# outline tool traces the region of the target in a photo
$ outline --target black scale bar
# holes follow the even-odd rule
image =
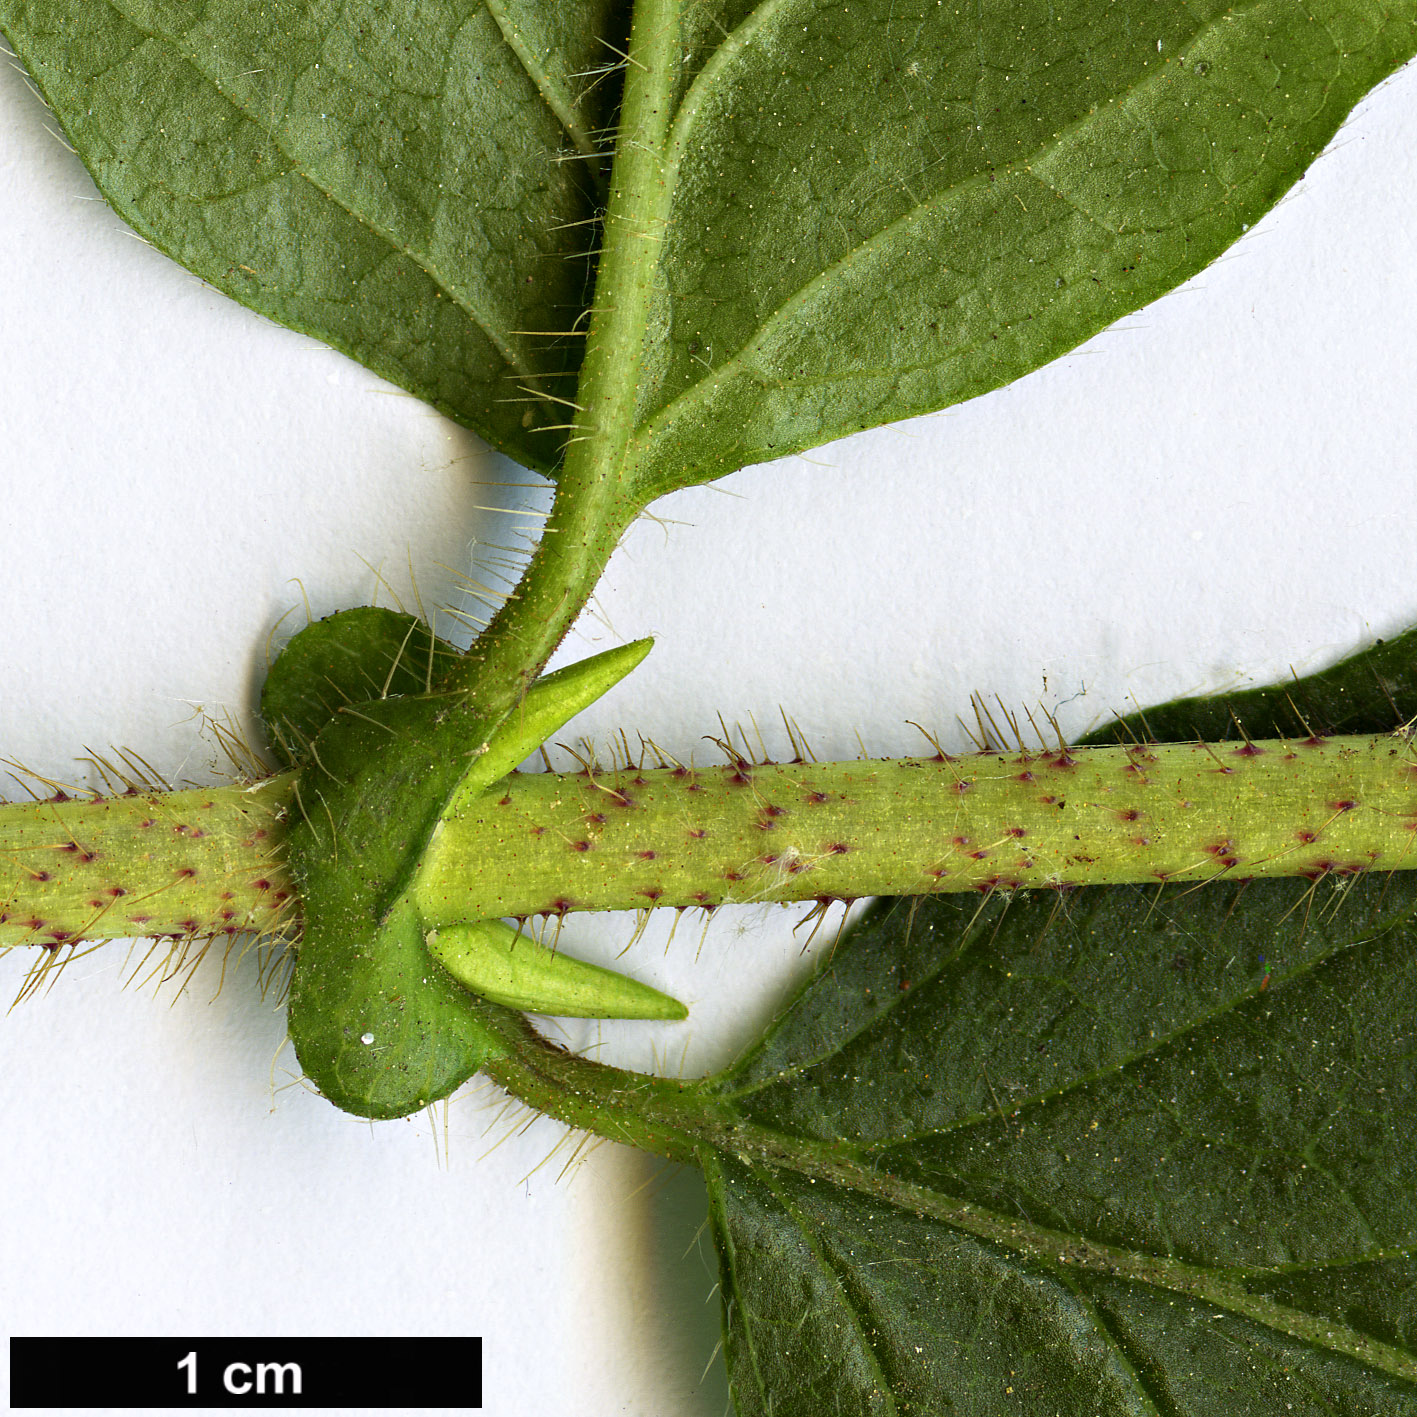
[[[474,1410],[482,1406],[482,1338],[34,1338],[10,1338],[10,1405],[13,1410],[60,1408],[296,1408]]]

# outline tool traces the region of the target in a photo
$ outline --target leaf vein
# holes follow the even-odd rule
[[[1054,135],[1052,140],[997,168],[975,174],[936,193],[895,218],[809,279],[763,319],[753,336],[732,356],[713,370],[713,379],[700,379],[676,395],[636,429],[637,437],[648,442],[681,412],[707,399],[726,377],[749,370],[751,357],[761,349],[773,332],[864,255],[882,246],[930,213],[943,210],[964,195],[996,181],[998,176],[1027,172],[1031,163],[1062,147],[1094,122],[1101,110],[1094,108]],[[1138,78],[1135,83],[1114,95],[1108,110],[1146,90],[1166,82],[1164,75],[1159,71]],[[1233,7],[1207,25],[1200,26],[1191,44],[1239,13],[1261,8],[1267,0],[1249,0],[1249,4]],[[940,358],[915,367],[935,367],[959,355],[954,348]],[[855,376],[849,372],[838,380],[849,380]]]
[[[598,162],[599,154],[591,137],[579,120],[572,100],[553,80],[545,68],[539,65],[506,10],[505,0],[484,0],[487,11],[495,22],[505,41],[532,82],[543,101],[581,154]]]
[[[815,1229],[799,1209],[772,1181],[769,1175],[754,1168],[756,1177],[775,1199],[796,1228],[821,1269],[831,1280],[849,1317],[851,1327],[857,1338],[858,1348],[878,1380],[878,1392],[889,1402],[889,1413],[897,1413],[899,1409],[879,1353],[870,1338],[864,1316],[858,1310],[849,1289],[844,1268],[819,1239]]]
[[[920,1184],[881,1173],[876,1166],[843,1157],[839,1151],[822,1144],[780,1142],[776,1134],[754,1125],[755,1139],[743,1127],[734,1131],[734,1144],[741,1150],[748,1142],[764,1164],[785,1167],[840,1185],[918,1216],[926,1216],[993,1243],[1051,1270],[1060,1265],[1078,1272],[1092,1272],[1186,1296],[1243,1317],[1313,1347],[1347,1355],[1405,1381],[1417,1383],[1417,1355],[1405,1348],[1378,1340],[1332,1318],[1312,1315],[1247,1288],[1246,1279],[1275,1272],[1270,1269],[1210,1268],[1165,1256],[1158,1256],[1042,1226]]]
[[[212,72],[203,67],[195,53],[180,46],[169,37],[146,27],[128,14],[120,0],[104,0],[110,9],[149,41],[169,51],[207,82],[233,109],[265,135],[275,149],[290,165],[290,171],[386,244],[392,252],[407,259],[424,271],[436,287],[482,331],[504,362],[520,376],[534,380],[538,375],[488,313],[445,276],[428,256],[403,243],[391,232],[352,206],[310,173],[280,139],[278,126],[267,122],[233,95]]]
[[[1171,1403],[1163,1400],[1146,1378],[1142,1367],[1131,1353],[1130,1346],[1103,1309],[1066,1270],[1054,1269],[1056,1278],[1072,1295],[1075,1301],[1090,1317],[1100,1337],[1133,1384],[1134,1394],[1147,1417],[1186,1417]]]

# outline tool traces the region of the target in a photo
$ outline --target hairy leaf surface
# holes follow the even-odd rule
[[[1006,384],[1191,276],[1235,240],[1298,178],[1360,96],[1417,50],[1417,4],[1330,0],[1311,6],[1268,0],[1236,7],[1209,0],[1077,0],[1047,5],[890,0],[846,6],[821,0],[721,7],[737,24],[698,68],[679,106],[665,167],[675,192],[665,229],[653,365],[641,381],[639,415],[651,445],[643,475],[654,488],[712,476],[848,432],[942,407]]]
[[[729,1360],[739,1412],[1184,1414],[1188,1417],[1417,1413],[1417,881],[1406,874],[1145,889],[1121,887],[971,900],[948,896],[880,903],[741,1062],[708,1085],[736,1141],[704,1153],[720,1254]],[[1397,703],[1410,703],[1417,638],[1405,636],[1312,679],[1243,697],[1241,718],[1255,735],[1394,728]],[[1225,713],[1217,701],[1193,701],[1144,715],[1149,726]]]
[[[1417,50],[1417,0],[1252,0],[1070,0],[1054,5],[887,0],[639,0],[649,24],[673,28],[660,89],[673,110],[643,203],[654,212],[646,339],[610,356],[614,383],[635,393],[634,472],[642,498],[980,394],[1036,368],[1200,270],[1276,202],[1323,147],[1356,100]],[[611,146],[628,6],[615,0],[422,0],[175,5],[159,0],[0,0],[0,20],[106,194],[137,229],[222,289],[278,320],[319,335],[441,407],[532,467],[552,468],[568,435],[599,237],[603,153]]]
[[[600,193],[599,129],[609,120],[617,87],[583,75],[606,63],[604,41],[621,33],[617,0],[560,0],[552,7],[521,0],[381,0],[170,3],[166,0],[0,0],[0,23],[109,201],[141,234],[218,288],[282,324],[316,335],[425,399],[525,463],[545,470],[555,462],[564,436],[542,426],[565,421],[551,395],[571,392],[580,342],[528,332],[568,330],[587,301],[589,227]]]

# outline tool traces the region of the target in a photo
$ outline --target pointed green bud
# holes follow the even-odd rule
[[[653,639],[645,638],[601,653],[535,680],[520,703],[494,733],[485,751],[473,764],[449,802],[443,816],[450,815],[521,764],[570,719],[608,692],[642,662],[653,646]]]
[[[467,990],[507,1007],[564,1017],[681,1020],[688,1016],[686,1007],[673,998],[624,975],[554,951],[497,919],[475,923],[443,926],[425,936],[429,953]]]

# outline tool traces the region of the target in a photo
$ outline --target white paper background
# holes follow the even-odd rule
[[[589,736],[639,729],[678,754],[712,754],[700,735],[755,717],[773,747],[779,705],[795,715],[821,756],[915,750],[914,718],[963,743],[955,718],[973,691],[1052,708],[1075,731],[1124,706],[1306,670],[1417,620],[1413,431],[1417,309],[1417,72],[1373,96],[1291,197],[1209,273],[1048,369],[952,413],[886,429],[669,499],[632,529],[568,653],[652,633],[660,643],[647,665],[576,727]],[[564,1173],[560,1129],[503,1114],[498,1098],[474,1086],[438,1121],[359,1124],[297,1086],[279,1011],[257,997],[253,967],[203,967],[182,999],[124,989],[124,948],[82,959],[53,992],[0,1020],[0,1324],[5,1334],[483,1334],[487,1413],[721,1417],[727,1400],[720,1367],[700,1380],[718,1339],[714,1265],[696,1179],[606,1144]],[[522,506],[518,469],[345,359],[242,311],[133,238],[102,204],[17,74],[0,70],[0,753],[45,773],[82,782],[84,750],[131,746],[168,775],[210,781],[219,757],[194,720],[198,707],[248,723],[272,628],[375,596],[375,566],[405,596],[412,564],[427,603],[455,596],[448,573],[531,519],[476,508]],[[570,1039],[632,1065],[695,1073],[729,1056],[804,964],[793,912],[769,908],[651,932],[626,962],[694,1005],[686,1026],[574,1027]],[[630,929],[620,918],[574,929],[586,952],[614,953]],[[0,993],[18,988],[25,960],[0,959]]]

